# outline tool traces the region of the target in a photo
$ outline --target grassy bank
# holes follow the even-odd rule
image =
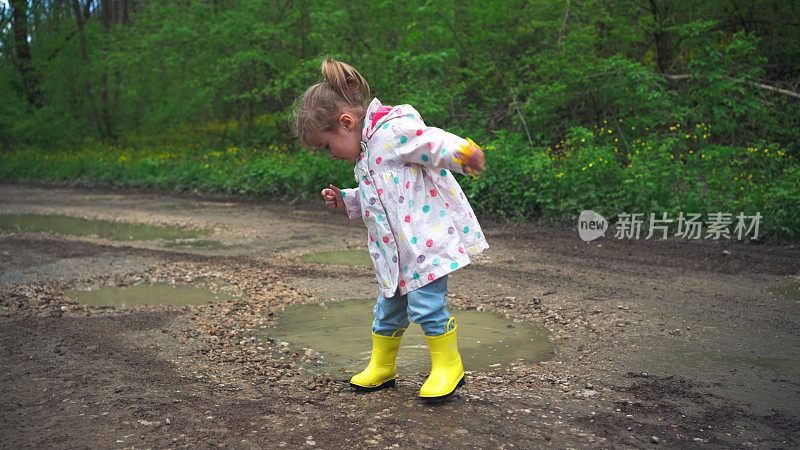
[[[760,213],[759,235],[779,240],[796,240],[800,233],[800,164],[778,148],[758,143],[743,147],[732,147],[714,143],[713,126],[703,123],[646,125],[604,121],[590,128],[575,127],[555,147],[531,148],[522,136],[498,133],[482,142],[487,158],[487,168],[477,180],[456,175],[477,212],[508,220],[533,220],[574,225],[581,210],[593,209],[614,223],[620,213],[643,213],[643,231],[648,228],[650,213],[673,220],[670,235],[675,233],[678,214],[700,213],[706,223],[714,213],[730,214],[730,239],[735,239],[736,216],[741,212],[748,216]],[[165,191],[219,193],[254,198],[289,199],[316,199],[321,189],[330,183],[343,187],[354,187],[351,165],[332,161],[325,155],[283,144],[256,149],[219,144],[189,129],[164,137],[129,139],[126,145],[116,147],[89,140],[77,149],[56,151],[32,148],[5,153],[0,170],[0,179],[7,181],[52,182],[90,186],[130,187]],[[613,236],[613,223],[607,236]]]

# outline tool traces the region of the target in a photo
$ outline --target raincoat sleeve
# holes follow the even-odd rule
[[[358,197],[359,193],[359,188],[354,188],[352,189],[341,189],[342,200],[343,200],[347,214],[350,219],[354,219],[361,216],[361,211],[360,202]]]
[[[400,158],[407,162],[423,165],[432,168],[440,168],[464,174],[468,173],[460,163],[454,161],[454,159],[460,159],[462,155],[458,151],[464,146],[470,146],[466,140],[458,136],[438,128],[425,126],[422,122],[408,118],[402,118],[395,121],[393,127],[394,133],[392,145]]]

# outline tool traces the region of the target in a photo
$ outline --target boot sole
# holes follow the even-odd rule
[[[358,391],[364,391],[366,392],[371,391],[375,391],[386,388],[390,387],[394,387],[396,384],[396,379],[392,379],[385,382],[377,386],[371,387],[366,387],[355,384],[351,382],[350,386],[354,387]]]
[[[464,374],[452,391],[446,394],[441,396],[431,397],[424,397],[420,396],[420,398],[427,402],[435,403],[442,400],[446,399],[451,396],[457,389],[465,384],[465,377]]]

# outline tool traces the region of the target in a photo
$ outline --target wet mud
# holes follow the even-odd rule
[[[115,240],[109,237],[4,230],[0,236],[0,416],[0,447],[208,447],[220,445],[240,448],[319,447],[505,448],[516,447],[797,447],[800,440],[800,303],[793,296],[800,281],[800,248],[795,244],[613,240],[581,241],[574,230],[481,221],[491,248],[449,278],[449,303],[458,311],[496,315],[512,325],[543,329],[551,346],[546,358],[524,358],[466,368],[468,382],[446,402],[435,406],[420,402],[416,395],[426,376],[424,366],[402,372],[396,388],[357,394],[348,386],[349,369],[329,362],[328,350],[263,332],[280,324],[294,309],[377,296],[376,282],[370,267],[305,262],[302,255],[365,248],[364,225],[315,205],[291,205],[145,193],[0,185],[0,214],[39,214],[210,231],[201,238]],[[195,305],[146,305],[118,307],[80,303],[71,292],[137,288],[148,286],[199,289],[221,298]],[[371,320],[356,318],[346,325],[369,333]]]
[[[193,286],[177,285],[163,283],[157,284],[122,287],[106,287],[98,289],[82,290],[69,290],[63,294],[68,298],[73,299],[80,304],[102,307],[112,307],[116,309],[121,309],[147,305],[167,305],[171,306],[198,305],[216,302],[229,296],[219,294]]]

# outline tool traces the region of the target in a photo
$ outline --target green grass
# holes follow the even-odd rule
[[[704,222],[714,213],[731,213],[733,231],[738,213],[762,215],[758,234],[777,240],[796,240],[800,233],[800,164],[778,148],[761,143],[736,148],[714,143],[713,127],[705,123],[648,125],[602,122],[591,128],[575,127],[556,146],[531,149],[521,136],[500,133],[482,142],[488,166],[477,180],[456,175],[477,213],[503,219],[574,224],[581,210],[592,209],[612,221],[621,213],[643,213],[646,227],[650,214],[675,220],[679,214],[700,213]],[[202,139],[189,139],[179,133],[173,138],[141,138],[126,146],[111,146],[89,141],[77,150],[65,151],[26,149],[5,154],[0,170],[0,180],[23,182],[56,182],[94,186],[132,187],[162,191],[217,193],[254,198],[313,201],[327,184],[353,187],[352,166],[331,160],[325,155],[285,144],[261,148],[243,148],[213,144]]]

